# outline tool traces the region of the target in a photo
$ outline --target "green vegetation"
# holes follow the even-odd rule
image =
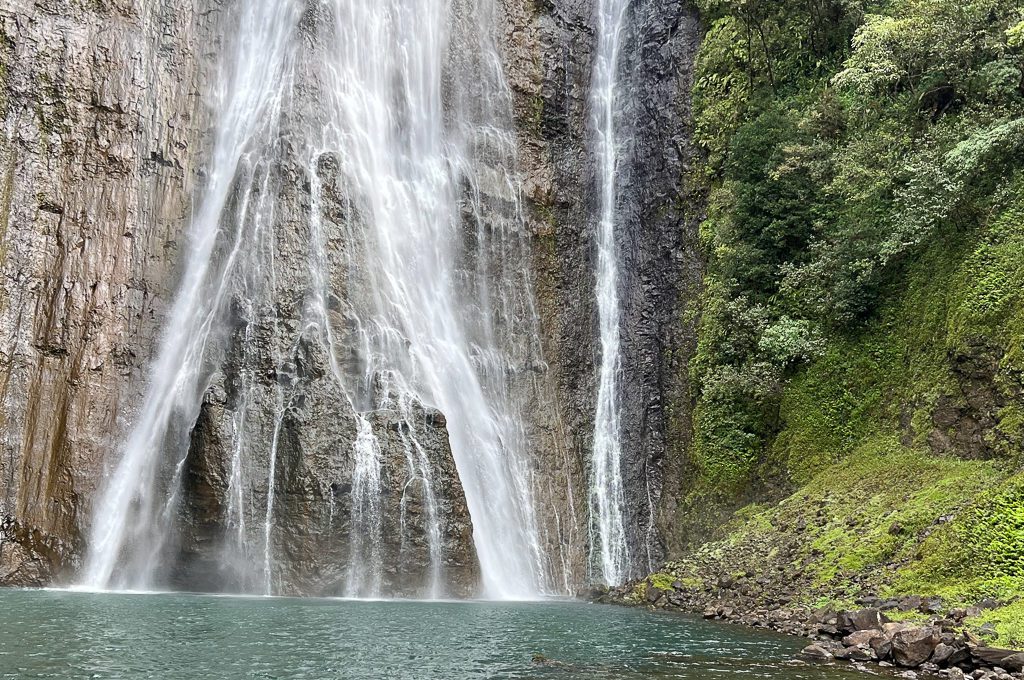
[[[675,580],[672,575],[665,573],[655,573],[648,578],[649,582],[656,588],[663,590],[672,590],[672,585]]]
[[[696,138],[707,154],[701,173],[709,191],[709,210],[701,235],[709,262],[698,351],[692,370],[700,391],[695,416],[694,493],[728,500],[750,498],[752,484],[781,496],[848,455],[867,438],[892,433],[922,451],[944,437],[952,440],[942,452],[972,457],[1019,457],[1024,414],[1021,408],[1024,268],[1019,257],[1024,235],[1024,55],[1020,6],[1012,0],[893,0],[889,2],[827,1],[701,0],[708,31],[698,61],[695,88]],[[973,399],[996,409],[998,423],[986,423],[986,446],[958,452],[954,430]],[[935,416],[936,407],[950,412],[948,425]]]
[[[1018,0],[698,0],[707,30],[694,77],[695,136],[706,155],[698,174],[708,191],[708,213],[700,232],[708,263],[697,357],[690,368],[698,387],[690,491],[680,519],[685,526],[715,525],[702,519],[760,501],[717,535],[732,545],[747,544],[803,518],[798,563],[814,582],[817,597],[856,597],[842,590],[854,575],[867,574],[889,594],[940,594],[948,603],[969,604],[988,596],[1012,605],[985,615],[1003,641],[1024,639],[1024,483],[1024,363],[1024,10]]]

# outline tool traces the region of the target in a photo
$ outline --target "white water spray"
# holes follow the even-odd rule
[[[525,458],[522,418],[505,394],[509,358],[494,339],[493,316],[507,291],[493,291],[494,264],[491,251],[465,252],[464,205],[480,192],[515,203],[508,164],[514,162],[515,138],[499,114],[509,103],[500,63],[487,33],[489,3],[386,0],[335,0],[339,51],[329,58],[335,78],[331,108],[339,112],[344,176],[355,211],[365,223],[365,250],[369,272],[368,305],[358,308],[369,347],[367,375],[390,375],[390,389],[440,409],[448,418],[449,436],[474,525],[474,538],[488,596],[533,597],[545,588],[545,576]],[[507,225],[488,223],[482,217],[476,220],[486,239],[503,239],[507,235],[487,232]],[[476,260],[476,272],[465,270],[465,260]]]
[[[620,304],[618,288],[618,251],[615,238],[617,195],[616,177],[618,168],[619,150],[617,135],[618,93],[617,71],[629,0],[598,0],[598,41],[592,84],[591,104],[596,146],[598,187],[600,194],[597,248],[596,292],[598,307],[601,354],[593,443],[591,492],[592,534],[591,548],[592,560],[598,563],[603,581],[610,585],[619,585],[630,575],[630,558],[623,515],[624,500],[618,383],[620,364]]]

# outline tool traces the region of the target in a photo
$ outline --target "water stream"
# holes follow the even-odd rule
[[[595,56],[591,100],[599,195],[599,214],[596,235],[597,249],[596,286],[601,354],[599,370],[591,467],[592,559],[601,573],[595,575],[609,585],[618,585],[629,577],[631,560],[623,515],[625,499],[622,469],[622,449],[618,395],[621,309],[619,297],[619,256],[616,241],[617,211],[617,175],[619,160],[618,120],[620,95],[617,74],[629,0],[597,0],[597,48]]]
[[[238,198],[233,191],[236,184],[256,184],[268,177],[269,149],[276,136],[284,95],[289,83],[290,46],[299,11],[298,3],[285,0],[244,3],[237,39],[233,43],[220,90],[216,95],[221,112],[204,196],[193,219],[183,276],[153,367],[146,396],[117,463],[96,505],[82,581],[88,587],[142,589],[148,587],[160,561],[162,548],[169,532],[188,446],[188,434],[197,417],[208,377],[208,347],[221,327],[221,315],[239,269],[259,269],[261,234],[271,217],[265,200],[251,191]],[[174,466],[170,484],[161,485],[161,472],[169,463]],[[232,215],[226,215],[229,202],[238,202]],[[224,225],[225,217],[236,220],[234,225]]]

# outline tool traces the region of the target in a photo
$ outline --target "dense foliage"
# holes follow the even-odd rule
[[[926,448],[944,424],[934,414],[942,404],[970,398],[956,372],[964,355],[993,363],[991,408],[998,411],[984,455],[1020,455],[1024,265],[1024,7],[1016,0],[699,0],[707,31],[699,57],[694,90],[697,141],[706,153],[701,179],[709,189],[708,213],[700,234],[710,262],[694,379],[700,390],[696,412],[695,493],[749,498],[751,486],[781,477],[784,486],[802,483],[880,429],[898,430],[906,445]]]

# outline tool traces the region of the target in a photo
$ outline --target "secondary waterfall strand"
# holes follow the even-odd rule
[[[618,385],[620,362],[620,316],[618,253],[615,235],[616,227],[618,150],[617,129],[618,97],[617,69],[629,0],[600,0],[598,4],[598,41],[592,85],[591,103],[596,151],[599,198],[596,285],[601,352],[592,457],[591,505],[592,521],[592,561],[598,561],[603,582],[617,586],[629,577],[630,559],[623,514],[624,492]]]

